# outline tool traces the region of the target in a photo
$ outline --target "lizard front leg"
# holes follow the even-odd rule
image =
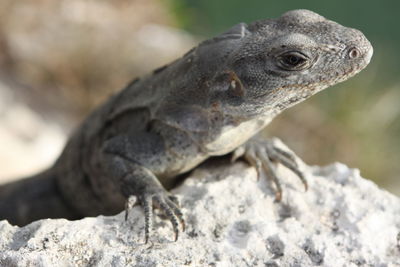
[[[258,175],[259,175],[263,172],[271,179],[275,185],[276,189],[275,197],[278,202],[282,199],[282,188],[273,163],[279,163],[289,169],[297,175],[302,182],[306,190],[309,188],[306,180],[296,161],[296,155],[288,149],[285,149],[278,146],[276,138],[270,140],[258,137],[254,137],[235,150],[232,155],[232,161],[235,161],[237,158],[242,157],[252,166],[256,168]]]
[[[162,164],[158,159],[156,163],[149,157],[160,159],[162,155],[156,155],[153,153],[149,153],[145,146],[152,145],[151,150],[156,153],[163,153],[163,149],[159,149],[159,141],[156,136],[147,134],[141,137],[137,135],[135,139],[131,139],[124,136],[117,137],[112,139],[105,144],[103,151],[103,161],[107,171],[107,175],[120,185],[121,192],[127,200],[126,211],[126,216],[131,206],[129,203],[131,197],[135,196],[142,207],[144,212],[145,226],[145,242],[147,243],[151,235],[153,220],[153,207],[159,208],[171,222],[175,235],[175,241],[177,240],[180,232],[179,225],[184,232],[185,228],[185,222],[176,197],[171,194],[165,189],[151,169],[152,165],[159,165],[153,168],[161,167]],[[150,163],[150,166],[144,166],[137,160],[143,158]]]

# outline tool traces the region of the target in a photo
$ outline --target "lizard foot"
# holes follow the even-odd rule
[[[143,194],[138,197],[134,196],[130,196],[126,202],[125,211],[125,220],[128,220],[129,211],[137,200],[142,207],[144,211],[145,217],[145,243],[147,244],[151,235],[153,223],[153,207],[156,207],[161,210],[170,221],[171,221],[175,237],[174,241],[177,241],[179,234],[179,224],[182,228],[182,232],[186,231],[185,230],[185,222],[183,216],[183,214],[180,209],[178,199],[174,196],[166,192],[159,192],[155,193],[147,193]]]
[[[104,153],[103,161],[110,177],[115,177],[122,195],[126,198],[125,207],[125,220],[128,220],[129,211],[136,202],[141,206],[144,212],[145,227],[145,243],[148,243],[152,233],[153,227],[153,222],[154,208],[158,208],[165,217],[171,222],[175,236],[175,241],[177,241],[180,231],[180,226],[185,232],[185,222],[179,204],[178,199],[165,189],[155,174],[149,169],[133,160],[134,156],[125,151],[120,147],[126,147],[134,151],[137,149],[132,149],[134,143],[122,136],[108,141],[103,149]],[[147,135],[149,144],[158,144],[159,139],[152,139],[153,135]],[[146,156],[150,155],[155,158],[156,156],[152,154],[156,148],[153,148]]]
[[[271,178],[276,187],[276,191],[275,195],[276,201],[280,201],[282,198],[282,190],[280,182],[277,176],[275,167],[273,163],[279,163],[289,169],[297,175],[302,182],[306,190],[309,188],[306,180],[296,161],[296,155],[290,151],[277,146],[277,140],[271,139],[273,140],[257,139],[250,139],[248,142],[234,151],[232,155],[232,161],[235,161],[237,158],[242,157],[252,166],[256,168],[258,176],[258,178],[263,171],[270,178]]]

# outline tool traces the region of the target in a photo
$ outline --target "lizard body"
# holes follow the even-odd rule
[[[121,211],[129,197],[136,196],[145,213],[145,226],[146,243],[150,235],[153,205],[159,207],[172,223],[177,238],[180,225],[184,226],[183,216],[175,197],[165,190],[174,184],[177,176],[192,169],[207,158],[234,152],[234,157],[242,156],[259,171],[264,169],[277,186],[277,198],[280,198],[281,190],[271,162],[278,162],[294,171],[306,183],[291,154],[275,147],[269,142],[248,141],[267,125],[279,113],[329,86],[345,80],[363,69],[369,62],[372,55],[372,46],[361,32],[340,25],[308,10],[297,10],[287,12],[277,19],[263,20],[248,24],[240,23],[221,35],[203,42],[180,58],[144,77],[137,79],[94,111],[70,138],[61,156],[49,170],[31,179],[0,187],[0,217],[21,225],[43,217],[59,217],[74,218],[104,214],[114,214]],[[22,194],[35,187],[35,183],[45,185],[33,193]],[[50,205],[48,198],[55,199]]]

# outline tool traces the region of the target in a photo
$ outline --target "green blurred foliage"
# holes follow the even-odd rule
[[[251,1],[235,0],[169,0],[170,7],[177,17],[182,28],[201,36],[208,37],[219,33],[239,22],[251,22],[255,20],[277,17],[290,9],[309,9],[341,24],[361,30],[374,45],[374,57],[369,67],[354,78],[323,92],[307,101],[282,114],[268,129],[269,134],[278,135],[304,158],[309,164],[322,164],[339,160],[361,169],[363,176],[374,180],[393,192],[400,193],[399,185],[400,161],[400,84],[398,70],[400,70],[400,57],[397,51],[400,46],[399,16],[400,2],[393,0],[376,1],[372,0],[349,1],[345,0],[327,1],[308,0],[298,1],[267,1],[255,0]]]
[[[352,27],[359,29],[370,39],[375,46],[381,47],[396,48],[400,43],[400,32],[398,28],[398,13],[400,9],[400,2],[393,0],[373,1],[375,0],[358,0],[348,1],[344,0],[330,1],[307,0],[297,1],[293,0],[279,1],[269,1],[255,0],[251,1],[233,0],[204,0],[200,1],[196,0],[170,0],[170,5],[177,16],[180,20],[182,27],[192,32],[205,36],[211,36],[223,31],[233,25],[240,22],[251,22],[255,20],[276,17],[289,10],[302,8],[309,9],[340,23]],[[387,60],[385,60],[385,64],[400,66],[400,62],[397,57],[390,56],[390,53],[386,53]],[[385,50],[382,49],[377,51],[385,55]],[[387,74],[395,74],[393,71]]]

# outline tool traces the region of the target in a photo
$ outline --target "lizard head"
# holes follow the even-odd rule
[[[230,69],[228,77],[231,81],[228,91],[233,91],[229,108],[232,113],[241,112],[253,116],[268,113],[275,114],[307,98],[325,88],[347,79],[360,71],[367,66],[371,58],[373,51],[371,44],[361,32],[355,29],[345,27],[308,10],[294,10],[286,13],[276,19],[257,21],[251,24],[243,26],[241,44],[230,55],[224,68]]]

